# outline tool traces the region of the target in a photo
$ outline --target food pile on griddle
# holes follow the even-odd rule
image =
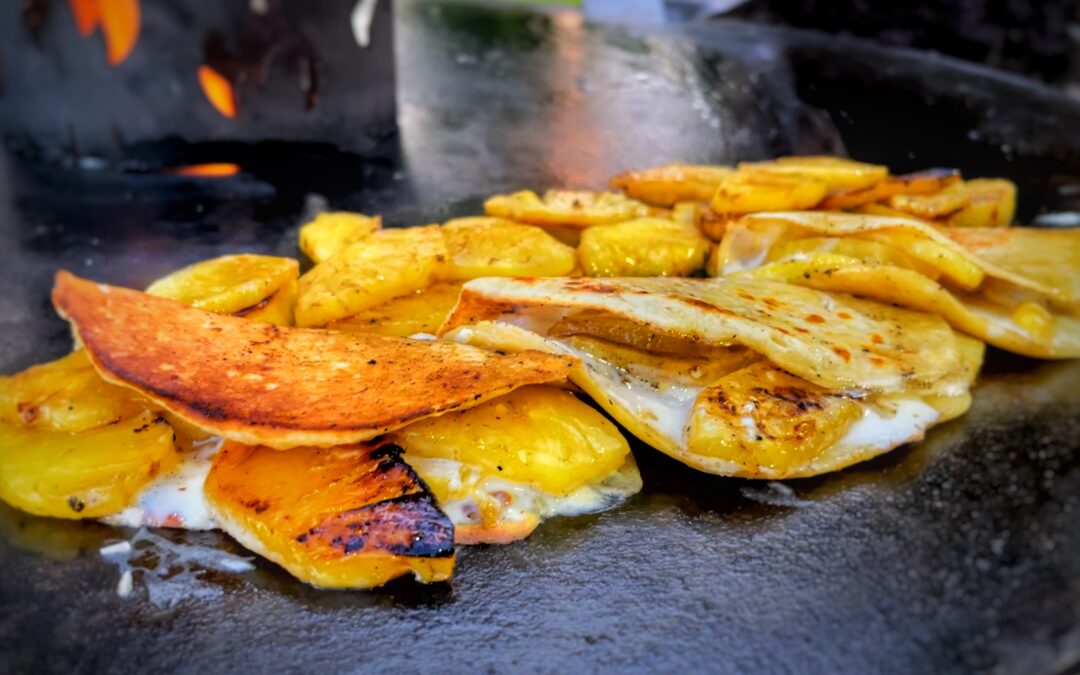
[[[618,175],[610,192],[557,190],[496,195],[485,201],[485,214],[407,228],[382,229],[379,217],[328,211],[300,228],[299,247],[314,265],[304,275],[296,259],[240,254],[204,261],[169,274],[141,292],[58,273],[52,303],[73,328],[76,349],[64,358],[0,379],[0,499],[41,516],[100,519],[115,525],[218,529],[307,582],[321,587],[372,588],[409,572],[426,583],[451,577],[456,545],[511,542],[526,537],[546,518],[611,509],[642,488],[627,434],[703,473],[775,481],[836,471],[922,438],[928,428],[966,412],[987,345],[1036,358],[1080,357],[1080,232],[1012,226],[1017,190],[1007,179],[967,179],[948,169],[893,176],[886,167],[831,157],[790,157],[735,166],[669,165]]]

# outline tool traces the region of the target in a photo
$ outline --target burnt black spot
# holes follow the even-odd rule
[[[68,502],[69,506],[74,512],[78,513],[83,511],[85,507],[85,503],[80,499],[74,496],[68,498]]]
[[[399,460],[404,450],[399,445],[391,443],[385,443],[372,451],[369,457],[373,460],[388,458]]]
[[[377,364],[377,360],[373,358],[368,360],[368,365],[375,365]]]
[[[270,505],[269,500],[251,499],[241,502],[241,505],[256,512],[254,513],[260,514],[269,509]]]

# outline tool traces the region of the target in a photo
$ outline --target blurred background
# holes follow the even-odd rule
[[[1023,75],[1061,87],[1072,96],[1080,99],[1080,1],[1074,0],[713,0],[586,0],[563,3],[581,6],[587,15],[599,18],[644,23],[662,23],[726,17],[867,38],[884,45],[933,51]]]

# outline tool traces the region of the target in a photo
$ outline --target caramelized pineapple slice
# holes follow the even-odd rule
[[[0,377],[0,422],[54,431],[81,432],[135,417],[146,410],[146,401],[129,389],[107,383],[96,372],[84,351],[77,351],[60,359],[31,367],[15,375]]]
[[[294,322],[294,310],[298,294],[298,282],[294,280],[257,305],[233,314],[254,321],[268,323],[280,326],[292,326]]]
[[[888,175],[888,167],[864,163],[838,157],[826,156],[790,156],[762,162],[745,162],[738,165],[739,172],[772,177],[785,177],[822,183],[830,190],[865,187],[886,179]]]
[[[946,225],[956,227],[1003,227],[1011,224],[1015,215],[1017,192],[1016,186],[1012,181],[1001,179],[973,179],[948,188],[964,195],[969,199],[964,207],[947,217]]]
[[[786,240],[773,245],[766,256],[765,262],[777,262],[802,259],[817,254],[827,254],[846,257],[856,260],[891,265],[915,270],[932,280],[938,280],[941,270],[897,248],[878,241],[852,238],[809,237],[800,239]]]
[[[507,195],[496,195],[485,201],[484,208],[487,215],[540,226],[558,226],[579,228],[616,223],[649,215],[650,209],[645,204],[616,193],[562,190],[548,190],[542,198],[533,191],[525,190]]]
[[[722,179],[733,172],[732,167],[711,165],[669,164],[638,171],[628,171],[613,177],[610,182],[611,187],[621,189],[631,197],[650,204],[661,206],[671,206],[681,201],[699,202],[711,199]]]
[[[567,316],[553,324],[546,333],[551,337],[586,336],[634,348],[643,352],[693,358],[707,358],[711,361],[728,362],[733,355],[748,352],[744,348],[702,344],[700,338],[692,335],[660,330],[650,325],[631,321],[609,313],[590,311],[582,311]]]
[[[380,230],[348,246],[301,276],[295,314],[296,324],[300,326],[323,326],[331,322],[349,317],[398,297],[423,289],[443,275],[447,264],[448,252],[439,226],[430,226]]]
[[[1010,181],[1002,179],[976,179],[954,183],[933,194],[923,196],[899,195],[886,200],[888,206],[904,214],[938,222],[950,226],[983,227],[1000,227],[1010,225],[1015,214],[1016,202],[1016,185]]]
[[[450,258],[449,275],[451,279],[465,280],[488,276],[566,276],[574,267],[576,262],[574,250],[540,228],[493,217],[471,217],[450,220],[442,228]]]
[[[674,381],[700,385],[710,383],[760,360],[761,356],[750,350],[740,347],[699,346],[697,350],[686,349],[681,353],[672,353],[664,351],[648,351],[632,346],[589,335],[572,334],[561,340],[580,351],[593,356],[622,370],[630,373],[651,371],[663,373]]]
[[[656,218],[643,218],[613,225],[590,228],[582,233],[578,253],[583,271],[587,276],[602,277],[637,276],[688,276],[703,269],[710,249],[710,242],[702,236],[694,226]]]
[[[176,271],[152,283],[147,289],[148,294],[171,298],[194,307],[219,313],[232,314],[254,307],[296,279],[299,273],[299,263],[294,259],[250,254],[224,256],[199,262]]]
[[[854,238],[878,242],[901,250],[907,255],[939,271],[946,281],[965,290],[972,290],[978,287],[986,276],[983,269],[968,259],[965,255],[928,238],[907,230],[891,229],[856,232]]]
[[[826,183],[796,175],[789,175],[781,173],[753,173],[739,171],[724,178],[720,183],[711,201],[711,210],[722,220],[755,212],[804,210],[816,207],[826,195],[828,188]],[[715,237],[713,232],[705,231],[711,236]]]
[[[823,201],[819,208],[827,210],[845,210],[889,199],[901,195],[925,195],[935,193],[960,181],[960,173],[952,169],[932,169],[924,171],[889,177],[879,182],[864,186],[837,190]]]
[[[353,445],[322,449],[305,447],[282,451],[227,442],[217,454],[205,483],[206,499],[220,527],[246,547],[276,563],[301,580],[323,588],[373,588],[410,572],[425,583],[449,579],[454,565],[453,524],[437,507],[429,490],[400,456],[402,450],[394,445],[368,446]]]
[[[455,305],[461,290],[461,283],[437,282],[429,287],[411,294],[397,298],[361,312],[351,317],[329,323],[326,328],[334,330],[369,333],[395,337],[406,337],[420,333],[434,334]]]
[[[482,473],[532,485],[549,494],[566,495],[588,483],[602,479],[626,463],[630,448],[613,423],[569,392],[546,386],[527,386],[471,409],[422,420],[395,432],[394,439],[405,448],[409,456],[449,459],[479,468]]]
[[[684,201],[676,203],[672,208],[671,220],[677,223],[692,225],[696,227],[699,217],[698,213],[700,208],[704,207],[707,208],[707,204],[696,202],[691,202]]]
[[[381,217],[349,212],[324,212],[302,226],[299,231],[299,247],[313,262],[318,263],[325,261],[344,247],[369,235],[381,228]]]
[[[946,189],[930,195],[896,195],[884,201],[887,206],[904,214],[925,219],[934,219],[945,218],[963,209],[969,202],[968,196],[962,193]]]
[[[688,447],[697,454],[735,462],[743,466],[745,478],[758,476],[761,467],[768,467],[770,477],[780,477],[808,463],[837,442],[863,414],[859,403],[789,374],[767,362],[761,362],[730,374],[702,392],[694,404],[688,434]]]
[[[15,507],[36,515],[73,519],[96,518],[120,512],[129,505],[137,493],[161,473],[170,471],[177,463],[172,430],[164,420],[147,411],[122,421],[77,432],[59,431],[0,421],[0,499]]]
[[[39,515],[66,518],[95,518],[124,510],[137,492],[160,473],[170,470],[177,462],[171,427],[147,410],[146,401],[132,391],[104,382],[93,368],[85,352],[79,351],[49,363],[38,365],[14,375],[0,378],[0,498],[18,508]]]
[[[872,203],[859,206],[852,209],[854,213],[882,216],[924,220],[928,220],[887,206],[883,203]]]
[[[726,231],[729,218],[728,216],[719,214],[713,211],[710,204],[699,205],[694,214],[694,224],[701,233],[716,243],[722,240]]]

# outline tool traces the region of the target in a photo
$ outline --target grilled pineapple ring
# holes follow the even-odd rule
[[[101,517],[122,511],[145,485],[177,464],[172,428],[160,418],[147,410],[146,402],[128,389],[105,383],[93,369],[85,353],[80,351],[58,360],[31,368],[13,376],[0,378],[0,499],[18,508],[37,515],[76,519]]]
[[[299,275],[299,263],[294,259],[250,254],[224,256],[199,262],[176,271],[152,283],[147,289],[148,294],[171,298],[197,308],[220,313],[233,314],[252,309],[289,286]]]
[[[355,445],[322,449],[305,447],[284,451],[229,442],[217,454],[205,483],[206,499],[222,528],[246,547],[279,564],[296,577],[321,588],[372,588],[411,571],[420,581],[431,582],[448,579],[454,567],[453,524],[437,507],[425,483],[400,458],[401,448],[387,444],[377,446]]]

